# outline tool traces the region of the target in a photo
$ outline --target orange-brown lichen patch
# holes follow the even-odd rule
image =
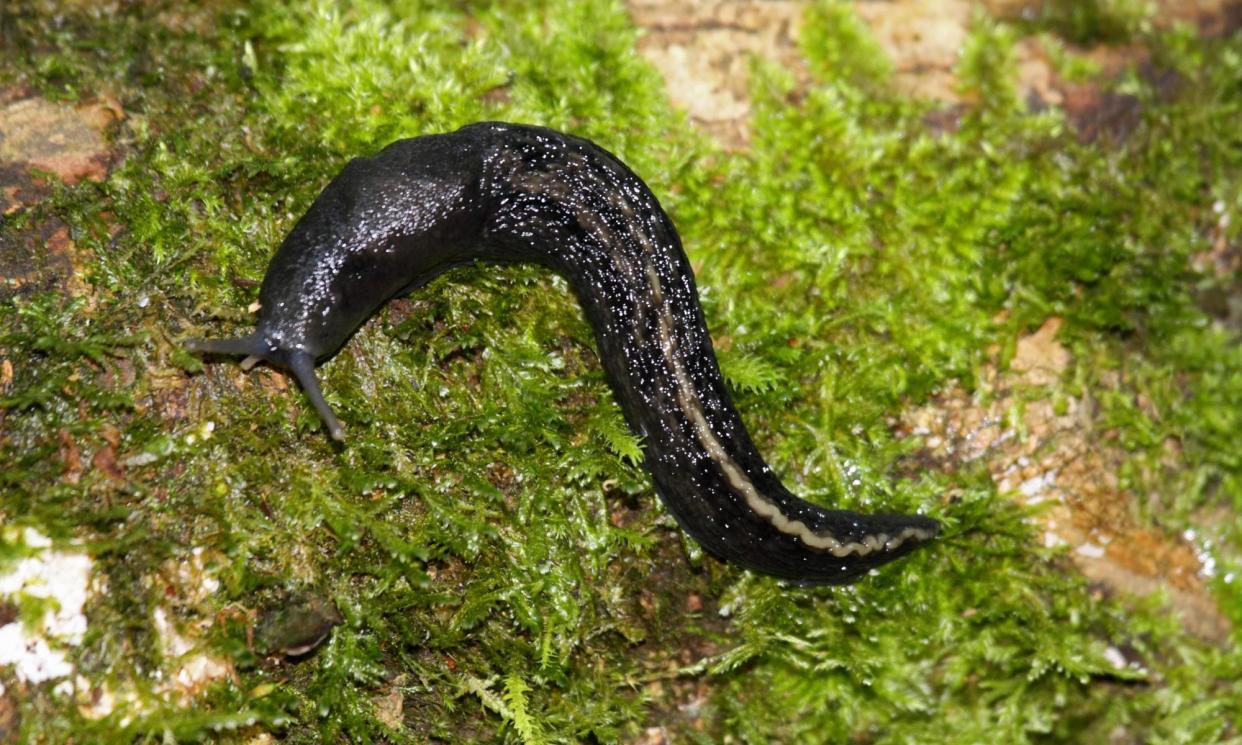
[[[47,193],[46,184],[35,177],[21,164],[0,162],[0,215],[12,214],[26,204],[36,201]]]
[[[46,250],[49,255],[60,257],[67,261],[69,272],[63,278],[63,288],[74,297],[87,298],[88,306],[93,307],[94,301],[93,295],[86,283],[87,269],[93,263],[94,255],[90,250],[79,246],[71,239],[67,228],[63,225],[57,227],[47,239]]]
[[[795,42],[805,3],[788,0],[674,0],[628,0],[632,20],[646,31],[638,48],[662,73],[672,101],[727,148],[745,148],[750,140],[749,59],[756,55],[781,63],[806,85],[806,73]],[[1148,67],[1149,51],[1136,44],[1100,44],[1073,52],[1097,66],[1100,72],[1090,80],[1067,81],[1056,73],[1052,61],[1037,36],[1019,39],[1013,47],[1019,95],[1033,107],[1060,106],[1085,143],[1104,136],[1121,142],[1141,122],[1142,108],[1139,97],[1113,89],[1128,69],[1141,66],[1143,74],[1164,96],[1178,81],[1168,73]],[[903,95],[961,105],[970,96],[960,87],[956,69],[978,9],[968,0],[892,0],[880,2],[858,0],[852,5],[894,65],[893,87]],[[1204,34],[1224,36],[1242,26],[1242,3],[1237,0],[1163,0],[1152,6],[1151,22],[1163,27],[1180,21],[1197,25]],[[996,19],[1036,18],[1044,12],[1043,4],[1029,0],[990,0],[982,5]]]
[[[5,102],[0,108],[0,213],[7,214],[43,196],[47,191],[38,176],[39,172],[49,173],[70,185],[84,179],[103,179],[113,158],[103,137],[104,129],[124,116],[120,106],[109,99],[72,106],[55,103],[39,97],[13,98],[0,96]]]
[[[17,704],[17,697],[25,693],[23,685],[13,685],[11,689],[0,690],[0,743],[17,742],[21,719]]]
[[[958,81],[956,69],[967,41],[976,9],[975,4],[966,0],[895,0],[891,2],[854,2],[855,11],[866,23],[894,65],[894,86],[898,92],[917,98],[952,103],[961,103],[967,98]],[[1020,93],[1024,99],[1057,105],[1062,102],[1051,63],[1037,39],[1028,38],[1017,41],[1014,51]]]
[[[1242,3],[1237,0],[1156,0],[1154,21],[1161,26],[1168,26],[1175,22],[1189,23],[1197,27],[1201,33],[1207,36],[1225,37],[1242,26]]]
[[[1010,363],[1010,369],[1019,375],[1021,382],[1031,385],[1049,385],[1055,383],[1071,361],[1070,353],[1056,340],[1057,333],[1063,324],[1063,318],[1053,317],[1047,320],[1036,332],[1020,339],[1017,344],[1015,354]]]
[[[906,412],[900,419],[899,431],[923,438],[924,450],[915,456],[917,462],[950,471],[974,462],[984,462],[999,490],[1024,505],[1041,507],[1034,513],[1045,547],[1067,547],[1069,560],[1084,575],[1110,593],[1146,595],[1164,591],[1189,632],[1218,643],[1228,638],[1231,628],[1203,583],[1203,568],[1190,542],[1138,524],[1134,495],[1122,489],[1116,476],[1128,456],[1094,428],[1094,403],[1089,394],[1054,402],[1048,397],[1027,402],[1034,390],[1054,384],[1071,361],[1070,353],[1055,339],[1061,320],[1049,319],[1039,330],[1019,340],[1010,370],[988,369],[983,384],[990,392],[986,402],[955,385],[926,405]]]
[[[1082,58],[1096,66],[1099,72],[1088,80],[1070,81],[1058,78],[1055,84],[1063,96],[1062,107],[1082,142],[1093,142],[1102,138],[1116,142],[1124,142],[1142,123],[1144,105],[1139,96],[1121,89],[1121,85],[1135,72],[1152,88],[1161,101],[1171,100],[1181,87],[1182,79],[1176,71],[1156,65],[1148,49],[1134,44],[1120,45],[1101,45],[1080,52]]]
[[[893,63],[895,70],[895,86],[901,92],[915,97],[952,102],[960,100],[954,70],[968,35],[973,4],[965,0],[898,0],[893,2],[854,2],[855,11],[866,23]]]
[[[89,296],[82,274],[90,260],[90,254],[80,252],[69,236],[67,227],[58,220],[52,219],[32,230],[0,234],[0,300],[24,294],[58,288],[76,297]]]
[[[52,173],[67,183],[74,183],[83,178],[101,178],[107,173],[104,161],[108,152],[100,132],[110,119],[110,115],[89,106],[78,109],[53,103],[40,98],[30,98],[10,103],[0,111],[0,161],[23,162],[36,169]]]
[[[371,702],[376,718],[387,727],[394,730],[400,730],[403,725],[405,704],[402,688],[408,684],[407,676],[400,675],[390,683],[384,685],[379,692],[372,695]]]
[[[1208,36],[1227,36],[1242,25],[1242,3],[1238,0],[1155,0],[1143,9],[1152,23],[1159,27],[1166,28],[1176,23],[1187,23],[1197,27],[1201,34]],[[1035,18],[1043,14],[1047,5],[1047,0],[984,0],[983,4],[993,16],[1004,19]]]
[[[795,71],[802,69],[796,41],[803,3],[786,0],[675,0],[630,0],[627,4],[635,24],[646,31],[638,45],[639,51],[658,68],[665,79],[671,101],[728,148],[743,148],[749,143],[749,119],[751,110],[748,68],[753,55],[776,61]]]
[[[76,442],[66,429],[61,429],[58,433],[58,456],[62,464],[62,480],[69,485],[77,484],[80,480],[82,471],[81,454]]]
[[[125,481],[124,469],[118,464],[115,449],[112,445],[106,444],[97,450],[92,458],[92,465],[106,477],[111,480],[120,483]]]
[[[1137,96],[1116,90],[1116,82],[1123,79],[1134,68],[1166,98],[1178,87],[1178,78],[1170,71],[1153,68],[1148,49],[1136,44],[1097,44],[1090,48],[1071,48],[1073,54],[1096,66],[1098,72],[1088,80],[1069,81],[1060,76],[1039,37],[1029,36],[1016,41],[1013,51],[1019,97],[1035,110],[1048,106],[1061,107],[1082,141],[1091,142],[1103,137],[1124,141],[1142,120],[1142,103]],[[959,84],[956,68],[974,20],[975,4],[961,0],[895,0],[891,2],[857,2],[853,5],[892,60],[896,71],[894,84],[899,92],[915,97],[960,105],[970,96]],[[1165,25],[1179,19],[1224,26],[1242,24],[1242,11],[1229,11],[1229,3],[1205,2],[1195,11],[1171,2],[1157,6],[1154,22]],[[1002,19],[1035,18],[1043,12],[1042,4],[1027,1],[992,0],[983,4],[993,17]]]

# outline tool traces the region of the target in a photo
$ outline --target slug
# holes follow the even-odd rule
[[[675,227],[645,183],[616,157],[588,140],[533,126],[485,121],[451,132],[396,141],[374,156],[352,160],[322,192],[279,247],[262,282],[257,330],[244,338],[188,341],[190,351],[243,356],[245,370],[262,361],[293,373],[334,439],[343,439],[342,426],[324,399],[313,368],[334,353],[388,299],[414,291],[450,268],[473,263],[536,263],[550,268],[568,279],[595,333],[600,361],[631,430],[641,438],[645,465],[662,500],[686,532],[717,558],[802,584],[845,584],[933,539],[939,522],[921,515],[867,514],[818,507],[788,492],[761,457],[730,400],[698,300],[694,276]]]

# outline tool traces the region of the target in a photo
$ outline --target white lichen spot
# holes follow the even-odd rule
[[[178,560],[170,560],[164,564],[163,576],[170,578],[180,601],[195,604],[203,602],[219,589],[220,582],[215,575],[221,559],[218,552],[209,551],[201,547],[195,547],[190,553],[189,557]]]
[[[119,723],[123,728],[133,721],[137,713],[143,711],[143,702],[137,690],[130,688],[117,690],[108,685],[93,687],[86,678],[78,675],[75,685],[78,695],[78,711],[84,718],[94,720],[109,716],[121,706],[130,711],[121,719]]]
[[[1048,497],[1047,490],[1055,484],[1056,470],[1051,470],[1026,480],[1019,485],[1018,490],[1023,496],[1028,504],[1036,504]]]
[[[1200,567],[1198,572],[1202,577],[1210,579],[1216,575],[1217,569],[1217,561],[1213,549],[1212,540],[1205,538],[1200,539],[1195,529],[1188,529],[1183,532],[1183,538],[1192,546]]]
[[[29,548],[50,548],[53,544],[50,538],[43,535],[33,528],[27,527],[21,532],[21,541]]]
[[[1127,661],[1121,651],[1115,647],[1110,645],[1105,650],[1103,654],[1106,661],[1115,669],[1120,670],[1127,667]]]
[[[203,422],[194,430],[185,436],[185,441],[187,445],[193,445],[198,442],[210,439],[215,428],[215,425],[213,421],[208,420]]]
[[[1101,558],[1105,555],[1105,549],[1091,542],[1087,542],[1080,545],[1075,548],[1076,553],[1085,557],[1094,559]]]
[[[224,658],[214,657],[198,650],[199,644],[197,640],[180,632],[172,621],[164,608],[157,606],[153,612],[153,625],[158,633],[168,673],[159,689],[160,693],[173,696],[183,702],[203,691],[211,682],[234,676],[232,663]]]
[[[0,628],[0,665],[12,666],[13,675],[22,682],[39,683],[69,676],[75,671],[64,648],[79,645],[87,629],[87,620],[82,610],[91,591],[92,560],[83,551],[51,550],[52,540],[30,528],[21,531],[5,530],[0,542],[38,551],[17,561],[10,569],[0,575],[0,597],[17,602],[20,617]],[[20,612],[22,596],[46,599],[41,617],[37,619],[21,618]]]
[[[1060,535],[1052,531],[1046,531],[1044,535],[1044,544],[1046,548],[1055,548],[1066,543]]]
[[[11,599],[21,608],[21,598],[45,598],[41,619],[20,618],[0,628],[0,665],[10,665],[17,680],[35,684],[58,679],[54,692],[73,699],[81,716],[96,720],[121,711],[120,727],[155,709],[158,700],[172,700],[184,705],[213,681],[235,675],[230,660],[202,653],[199,642],[212,622],[212,616],[186,623],[181,629],[173,623],[170,611],[158,606],[151,617],[165,662],[163,669],[149,672],[149,679],[155,686],[137,686],[128,682],[98,684],[75,672],[66,649],[82,642],[88,626],[82,610],[89,596],[107,591],[103,577],[92,578],[92,561],[85,552],[50,549],[51,541],[34,531],[0,530],[0,544],[16,545],[18,553],[31,553],[0,575],[0,598]],[[214,573],[215,556],[199,547],[178,563],[166,565],[159,577],[176,585],[181,602],[200,603],[220,588]]]

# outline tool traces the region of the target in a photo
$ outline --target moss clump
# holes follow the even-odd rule
[[[1237,246],[1242,204],[1239,43],[1122,25],[1185,82],[1171,99],[1137,76],[1126,84],[1143,105],[1143,124],[1122,148],[1079,144],[1061,112],[1029,113],[1013,89],[1012,44],[1028,29],[978,18],[958,72],[975,97],[952,132],[928,132],[929,105],[895,98],[866,31],[841,4],[816,4],[801,39],[817,82],[794,98],[785,71],[756,63],[754,145],[747,154],[718,153],[666,105],[658,78],[633,52],[635,33],[620,6],[606,2],[366,2],[289,7],[267,1],[190,11],[158,3],[107,14],[24,3],[0,11],[5,53],[0,80],[68,100],[105,88],[129,113],[116,139],[125,159],[104,183],[65,188],[0,225],[17,235],[57,216],[93,256],[87,298],[26,294],[0,312],[0,354],[15,370],[0,397],[0,508],[6,521],[87,543],[111,589],[91,603],[91,630],[76,659],[92,685],[135,693],[103,720],[89,721],[66,698],[41,689],[22,699],[21,737],[34,741],[196,739],[230,742],[277,730],[289,742],[616,741],[661,724],[686,741],[1097,741],[1122,728],[1139,738],[1205,742],[1237,736],[1239,653],[1188,638],[1157,602],[1102,602],[1030,535],[1030,527],[981,468],[897,476],[918,443],[893,436],[891,418],[954,381],[976,387],[983,364],[1052,314],[1063,318],[1076,363],[1047,396],[1094,394],[1106,429],[1132,454],[1124,485],[1147,495],[1142,519],[1158,529],[1206,528],[1218,547],[1218,596],[1225,612],[1242,622],[1238,571],[1242,362],[1236,332],[1199,300],[1237,287],[1195,266],[1209,239]],[[948,526],[938,545],[851,588],[800,590],[711,562],[686,543],[654,498],[594,357],[592,337],[562,281],[531,268],[461,270],[387,309],[322,370],[331,402],[350,425],[350,444],[337,449],[321,434],[310,407],[275,374],[201,365],[176,347],[180,335],[241,329],[272,248],[343,162],[389,141],[490,117],[572,129],[614,151],[641,173],[674,216],[698,271],[708,318],[744,418],[789,485],[810,498],[868,509],[929,509]],[[187,709],[161,693],[150,671],[169,668],[150,618],[171,592],[151,577],[196,546],[218,554],[218,594],[172,607],[182,621],[220,616],[202,643],[238,668]],[[297,664],[257,656],[247,638],[246,613],[306,590],[332,601],[342,617],[324,648]],[[69,454],[88,464],[105,447],[116,453],[120,476],[89,465],[66,479]],[[1132,647],[1149,672],[1117,670],[1104,654],[1109,645]],[[1087,36],[1110,36],[1111,22],[1090,21]],[[1176,464],[1162,457],[1170,438],[1182,448]]]

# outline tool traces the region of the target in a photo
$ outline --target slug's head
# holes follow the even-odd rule
[[[193,352],[239,356],[243,356],[242,368],[248,370],[260,362],[288,370],[298,381],[334,440],[344,441],[343,427],[325,400],[314,370],[316,359],[311,353],[303,350],[281,348],[273,344],[261,332],[257,331],[249,336],[232,339],[193,339],[185,342],[186,348]]]

